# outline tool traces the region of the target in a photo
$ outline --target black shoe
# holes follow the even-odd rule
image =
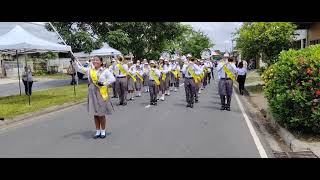
[[[100,135],[100,138],[103,139],[107,136],[105,135]]]
[[[124,106],[125,106],[128,104],[126,103],[121,104]]]
[[[100,137],[100,135],[94,135],[93,138],[96,139]]]
[[[223,106],[219,109],[221,110],[225,110],[225,107]]]
[[[231,111],[230,107],[228,107],[224,108],[228,111]]]
[[[189,105],[188,103],[186,107],[191,107],[190,103]]]
[[[195,100],[195,103],[198,103],[199,101],[200,100]]]
[[[118,103],[117,106],[119,106],[123,105],[123,103]]]
[[[112,98],[119,98],[116,96],[112,96]]]
[[[190,107],[193,108],[193,104],[190,104]]]

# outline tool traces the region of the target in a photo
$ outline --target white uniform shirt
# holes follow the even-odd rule
[[[196,75],[200,75],[202,71],[201,72],[201,68],[197,65],[193,63],[194,64],[190,64],[186,65],[188,64],[183,65],[182,72],[184,75],[185,73],[185,77],[190,78],[192,77],[190,73],[189,75],[188,68],[189,66],[192,67]]]
[[[149,65],[147,66],[144,65],[142,69],[142,70],[144,74],[149,75],[150,66]]]
[[[247,69],[243,67],[244,68],[237,68],[237,74],[240,75],[245,75],[247,73]]]
[[[160,70],[159,70],[155,68],[151,68],[149,72],[149,80],[154,80],[152,76],[151,75],[151,70],[153,70],[158,78],[160,78],[161,74]]]
[[[95,72],[97,73],[98,81],[103,83],[106,86],[110,84],[111,84],[116,81],[116,80],[112,73],[106,68],[101,67]],[[77,64],[79,63],[75,63],[75,70],[82,73],[87,75],[87,77],[90,77],[90,67],[82,67],[84,66]],[[91,82],[91,78],[88,78],[88,81]]]
[[[133,65],[129,68],[128,72],[129,72],[133,75],[135,76],[136,74],[136,69],[135,65]]]
[[[165,64],[162,68],[164,69],[160,70],[161,73],[166,74],[170,71],[171,68],[169,67],[170,66]]]
[[[221,62],[219,62],[217,66],[217,68],[219,79],[224,78],[229,78],[231,77],[227,77],[227,76],[223,68],[223,66],[225,63],[225,61]],[[235,65],[234,63],[227,63],[227,67],[230,71],[230,72],[234,74],[235,73],[236,73],[238,69]]]
[[[121,73],[120,69],[116,66],[114,68],[113,74],[114,73],[116,77],[122,77],[127,76],[125,74]],[[122,64],[123,67],[126,72],[128,72],[128,65],[126,64]]]

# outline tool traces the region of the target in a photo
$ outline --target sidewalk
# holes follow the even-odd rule
[[[271,124],[285,143],[291,150],[295,152],[302,151],[306,151],[310,150],[319,157],[320,157],[320,143],[319,141],[315,142],[310,142],[299,139],[296,137],[290,132],[284,128],[279,125],[278,124],[272,116],[270,112],[268,110],[268,105],[267,100],[264,96],[263,92],[257,93],[253,92],[249,92],[249,97],[248,97],[252,103],[252,105],[256,107],[260,112]],[[262,83],[256,82],[254,83],[246,84],[246,87],[248,87],[261,84]]]

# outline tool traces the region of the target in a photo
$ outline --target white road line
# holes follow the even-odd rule
[[[244,117],[247,125],[252,136],[254,140],[256,146],[258,150],[261,157],[264,158],[268,158],[267,154],[262,144],[261,143],[261,142],[254,129],[253,126],[246,113],[244,110],[243,106],[239,99],[238,95],[235,93],[234,93],[239,106]]]
[[[150,108],[150,105],[146,105],[148,106],[145,106],[145,108]]]

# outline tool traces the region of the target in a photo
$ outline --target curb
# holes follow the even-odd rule
[[[295,137],[293,134],[286,129],[280,126],[275,120],[273,116],[270,111],[267,111],[267,120],[269,120],[270,121],[272,126],[276,129],[279,135],[283,140],[285,143],[285,144],[289,146],[291,150],[296,151],[305,151],[310,150],[311,146],[310,147],[310,143],[302,141],[296,138]]]
[[[83,100],[76,102],[67,103],[60,105],[52,106],[48,108],[46,108],[42,110],[31,113],[27,113],[22,115],[20,115],[12,119],[5,119],[4,121],[0,121],[0,128],[6,126],[7,126],[14,123],[21,122],[25,120],[27,120],[31,118],[35,118],[35,117],[43,115],[49,113],[57,111],[70,107],[81,104],[87,101],[85,98],[84,100]]]

